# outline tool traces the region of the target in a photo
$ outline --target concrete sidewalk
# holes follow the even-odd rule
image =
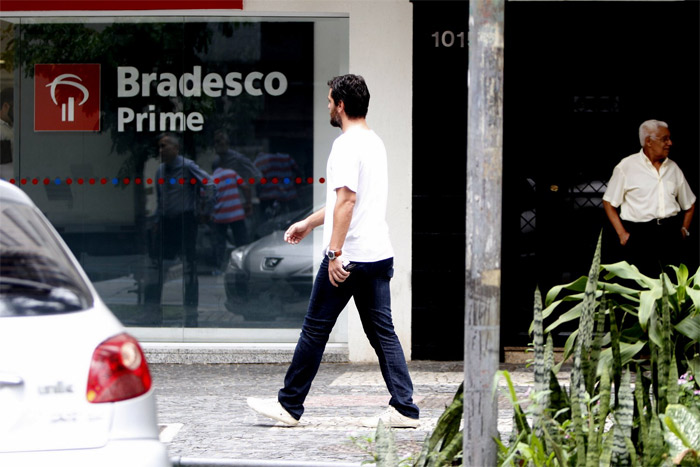
[[[361,418],[378,414],[386,408],[389,396],[376,364],[323,363],[306,402],[306,411],[297,427],[276,426],[273,421],[257,415],[247,407],[246,400],[249,396],[274,397],[282,383],[287,364],[151,364],[156,392],[162,440],[167,443],[170,455],[176,465],[208,466],[222,465],[237,466],[358,465],[372,458],[363,449],[364,439],[374,435],[374,430],[360,426]],[[414,399],[421,410],[421,423],[418,429],[394,429],[399,457],[406,457],[418,453],[426,436],[431,433],[439,417],[450,402],[463,378],[463,362],[409,362],[415,389]],[[533,374],[522,365],[505,364],[501,367],[510,371],[518,392],[521,396],[532,386]],[[506,399],[500,395],[498,429],[506,437],[512,427],[512,409]]]

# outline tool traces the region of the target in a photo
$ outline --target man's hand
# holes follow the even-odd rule
[[[342,266],[342,262],[337,259],[335,260],[328,260],[328,266],[329,280],[333,286],[338,287],[340,283],[344,282],[349,276],[350,272],[346,271]]]
[[[288,243],[293,244],[297,244],[311,232],[315,228],[323,224],[324,218],[325,208],[321,208],[303,220],[291,225],[284,234],[284,240]]]
[[[630,236],[629,232],[625,231],[623,233],[619,235],[620,243],[623,247],[624,246],[626,245],[628,241]]]
[[[625,230],[624,226],[618,212],[616,208],[611,205],[607,200],[603,200],[603,204],[604,210],[608,218],[614,229],[618,235],[621,245],[624,246],[626,245],[628,241],[630,236],[629,232]]]
[[[287,230],[284,235],[284,240],[288,243],[293,244],[297,244],[310,233],[313,229],[307,218],[303,220],[298,222],[291,225]]]

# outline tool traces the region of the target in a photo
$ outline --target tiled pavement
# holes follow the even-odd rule
[[[196,465],[204,459],[223,462],[249,460],[251,464],[233,463],[229,465],[263,465],[267,462],[299,462],[314,465],[360,464],[370,458],[354,440],[373,436],[374,430],[359,426],[361,418],[377,414],[385,408],[389,397],[376,364],[323,363],[306,402],[306,411],[299,426],[291,428],[276,426],[272,421],[256,415],[245,405],[248,396],[274,397],[282,382],[287,364],[152,364],[152,369],[158,404],[162,439],[167,443],[171,458],[183,465]],[[421,409],[421,423],[418,429],[394,429],[399,455],[405,457],[418,452],[426,436],[432,431],[438,418],[449,403],[463,378],[463,362],[432,362],[418,361],[408,363],[415,386],[414,399]],[[522,365],[508,364],[501,367],[510,371],[518,394],[524,395],[532,384],[533,374]],[[505,397],[499,396],[498,429],[504,437],[510,431],[512,410]],[[251,461],[265,461],[256,464]]]

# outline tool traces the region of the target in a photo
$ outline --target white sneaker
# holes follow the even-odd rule
[[[249,397],[247,400],[248,406],[256,412],[262,415],[280,422],[288,426],[296,426],[300,422],[292,416],[276,399],[264,399]]]
[[[419,425],[419,419],[414,419],[400,414],[393,406],[389,406],[388,409],[377,417],[364,418],[361,422],[364,427],[377,427],[380,419],[385,427],[398,428],[417,428]]]

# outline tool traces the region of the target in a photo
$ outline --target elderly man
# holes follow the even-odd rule
[[[663,267],[671,264],[676,265],[681,262],[683,243],[690,235],[690,225],[694,214],[696,198],[677,164],[668,158],[672,143],[668,126],[664,121],[649,120],[640,125],[639,136],[642,147],[641,151],[625,158],[616,166],[603,199],[605,212],[619,238],[627,261],[637,266],[642,273],[653,276],[658,275]]]

